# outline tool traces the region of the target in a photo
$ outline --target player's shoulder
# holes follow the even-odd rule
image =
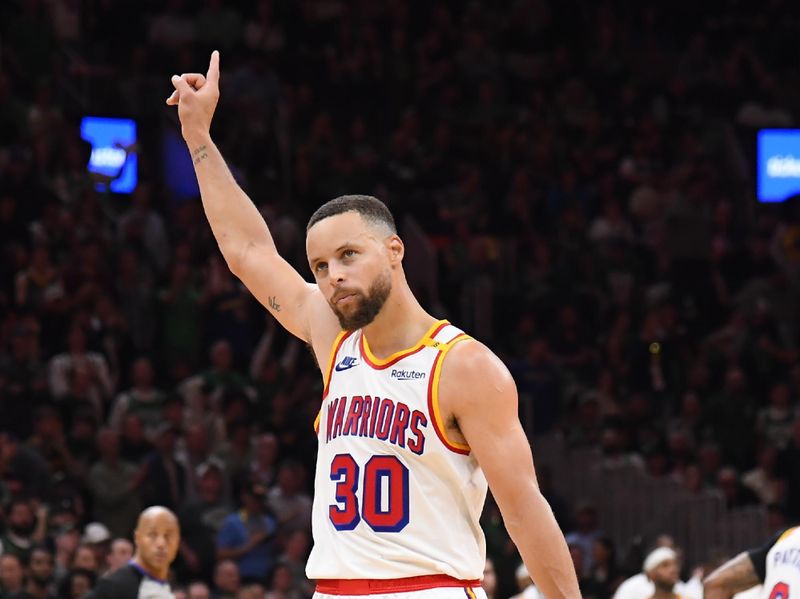
[[[800,526],[792,526],[778,532],[774,537],[775,541],[774,541],[773,545],[778,544],[784,542],[788,542],[797,543],[800,538]]]
[[[508,369],[499,357],[483,343],[470,337],[453,344],[448,350],[443,363],[440,383],[440,389],[450,389],[457,392],[466,389],[481,391],[492,389],[496,391],[506,391],[514,388],[514,381]]]
[[[461,369],[468,370],[476,368],[491,369],[508,370],[502,361],[488,346],[465,333],[457,337],[450,342],[451,347],[447,348],[447,363],[449,363],[452,369]]]

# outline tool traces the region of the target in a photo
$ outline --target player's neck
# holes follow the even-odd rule
[[[412,347],[420,340],[436,320],[422,308],[407,285],[403,284],[394,286],[380,312],[370,324],[363,328],[363,333],[368,341],[370,350],[376,357],[383,359],[395,353]]]

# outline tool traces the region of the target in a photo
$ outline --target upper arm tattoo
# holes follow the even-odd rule
[[[277,301],[277,297],[275,296],[269,296],[268,301],[269,307],[278,312],[282,309],[280,305]]]

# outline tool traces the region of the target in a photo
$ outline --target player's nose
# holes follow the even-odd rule
[[[341,265],[331,262],[328,266],[329,281],[330,281],[332,285],[337,286],[345,281],[345,273],[344,269]]]

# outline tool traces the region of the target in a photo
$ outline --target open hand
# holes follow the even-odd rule
[[[208,71],[205,76],[199,73],[186,73],[179,76],[174,74],[171,80],[175,90],[166,101],[167,105],[178,106],[178,114],[181,124],[183,137],[189,143],[194,139],[201,139],[208,135],[211,123],[219,97],[219,51],[214,51],[211,55]]]

